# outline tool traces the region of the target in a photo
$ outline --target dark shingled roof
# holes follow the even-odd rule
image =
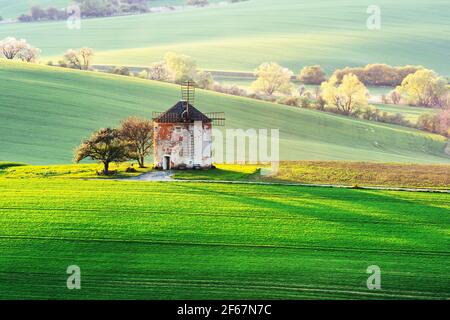
[[[166,123],[195,122],[193,121],[212,122],[212,120],[189,103],[189,114],[186,114],[186,110],[187,102],[185,101],[180,101],[171,108],[154,119],[155,122]]]

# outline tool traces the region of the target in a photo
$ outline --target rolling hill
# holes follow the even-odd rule
[[[175,85],[101,73],[77,71],[45,66],[2,61],[0,65],[0,81],[2,88],[0,99],[0,159],[34,164],[71,163],[73,149],[94,130],[106,126],[114,126],[127,116],[134,115],[151,118],[153,111],[165,111],[180,99],[180,88]],[[260,101],[199,90],[196,99],[196,106],[204,112],[225,111],[228,128],[280,128],[280,151],[282,160],[358,160],[393,162],[450,163],[450,157],[444,153],[445,138],[403,127],[353,119],[331,114],[279,105]]]
[[[418,64],[431,68],[444,75],[449,75],[447,57],[450,50],[450,28],[445,28],[449,22],[450,2],[442,0],[425,1],[415,0],[403,0],[395,1],[381,0],[377,2],[381,9],[381,30],[371,31],[366,28],[367,8],[372,1],[329,0],[311,1],[282,0],[252,0],[224,6],[174,12],[82,20],[81,30],[68,30],[65,21],[22,24],[0,25],[0,38],[11,36],[24,38],[34,45],[42,49],[43,60],[51,59],[56,60],[68,49],[86,46],[94,48],[97,53],[95,64],[147,65],[162,58],[167,51],[174,51],[194,56],[202,68],[214,70],[231,70],[250,71],[264,61],[276,61],[297,72],[303,65],[320,64],[329,72],[337,68],[381,62],[395,65]]]

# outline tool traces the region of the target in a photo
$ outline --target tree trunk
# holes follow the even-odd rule
[[[141,168],[145,168],[144,163],[144,156],[140,155],[139,157],[138,164],[139,162],[139,167]]]
[[[109,162],[103,162],[104,166],[104,174],[107,175],[108,175],[109,171]]]

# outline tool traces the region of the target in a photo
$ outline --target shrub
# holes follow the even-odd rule
[[[201,7],[209,5],[209,1],[207,0],[187,0],[186,3],[186,4],[190,6],[194,6]]]
[[[326,81],[326,75],[322,68],[318,65],[313,65],[315,66],[309,66],[305,67],[301,70],[299,76],[298,74],[297,79],[301,82],[305,84],[309,84],[318,85],[325,81]]]
[[[113,74],[121,75],[126,76],[130,76],[131,74],[130,69],[124,66],[117,66],[119,67],[114,67],[112,71]]]
[[[292,96],[288,96],[278,99],[277,103],[290,106],[299,107],[300,107],[301,103],[301,101],[300,97]]]

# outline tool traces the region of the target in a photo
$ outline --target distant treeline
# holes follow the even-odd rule
[[[147,13],[151,11],[150,8],[152,0],[74,0],[74,3],[78,5],[80,9],[80,17],[106,17],[129,14]],[[17,19],[21,22],[49,21],[56,20],[65,20],[73,13],[66,8],[59,8],[51,7],[43,8],[39,6],[33,6],[28,14],[22,14]],[[203,7],[209,5],[209,0],[188,0],[184,3],[189,6]],[[232,3],[239,2],[248,0],[227,0]],[[165,6],[173,10],[176,9],[171,6]],[[2,19],[0,16],[0,22]]]
[[[356,75],[361,82],[367,86],[390,86],[394,87],[400,85],[405,77],[411,74],[413,74],[420,69],[424,68],[420,66],[414,66],[406,65],[408,66],[395,67],[385,64],[369,64],[364,67],[359,67],[351,68],[347,67],[343,69],[337,69],[334,73],[340,83],[344,76],[348,74],[352,74]]]
[[[149,12],[148,0],[74,0],[75,3],[79,5],[81,17],[105,17],[123,14],[134,13],[142,13]],[[54,7],[42,8],[38,6],[33,6],[29,14],[23,14],[17,18],[22,22],[42,21],[49,20],[62,20],[67,19],[70,13],[66,8],[60,9]]]

